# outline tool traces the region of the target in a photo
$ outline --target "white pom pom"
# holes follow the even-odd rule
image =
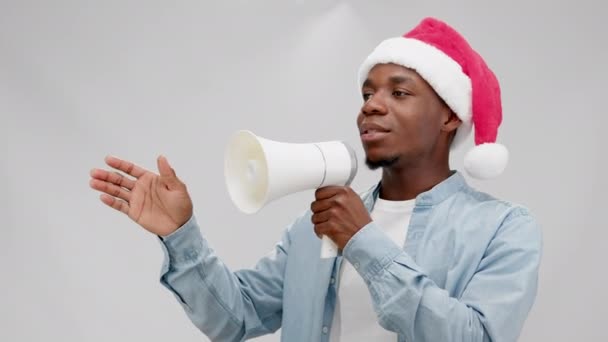
[[[476,146],[465,154],[464,167],[468,174],[477,179],[490,179],[499,176],[504,170],[507,164],[509,153],[505,146],[497,143],[485,143]]]

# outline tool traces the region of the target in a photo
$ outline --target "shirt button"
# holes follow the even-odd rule
[[[327,334],[329,330],[327,326],[323,326],[322,330],[323,334]]]
[[[330,283],[333,284],[335,283],[335,279],[333,276],[330,280]]]
[[[355,269],[358,269],[360,265],[358,262],[355,262],[353,265]]]

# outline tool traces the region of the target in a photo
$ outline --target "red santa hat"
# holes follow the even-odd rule
[[[425,18],[413,29],[401,37],[387,39],[379,44],[360,66],[358,78],[360,88],[375,64],[393,63],[415,70],[436,92],[462,121],[452,144],[452,148],[459,146],[466,138],[473,129],[475,145],[465,156],[464,167],[468,174],[479,179],[488,179],[496,177],[502,173],[508,161],[508,151],[503,145],[496,143],[498,128],[502,120],[501,96],[498,80],[482,58],[457,31],[445,23],[435,18]]]

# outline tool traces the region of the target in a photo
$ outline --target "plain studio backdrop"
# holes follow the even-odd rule
[[[228,197],[223,178],[223,151],[232,132],[246,128],[263,137],[286,142],[348,141],[362,160],[363,154],[354,120],[362,102],[356,80],[356,69],[372,48],[384,38],[401,35],[427,16],[441,17],[462,32],[493,68],[502,84],[504,120],[498,139],[510,149],[511,159],[506,172],[496,180],[470,183],[482,190],[529,207],[542,225],[544,245],[538,297],[522,333],[520,341],[606,341],[607,298],[604,247],[608,237],[606,218],[606,181],[605,104],[607,45],[604,3],[600,1],[502,1],[498,2],[324,1],[137,1],[1,0],[0,7],[0,179],[2,183],[0,258],[0,341],[205,341],[174,298],[158,281],[162,258],[158,239],[121,214],[102,204],[88,185],[90,168],[104,167],[103,158],[110,153],[156,170],[156,156],[165,154],[191,192],[201,230],[225,263],[234,270],[251,266],[271,249],[285,227],[312,202],[312,190],[292,195],[270,204],[254,216],[239,213]],[[380,178],[363,166],[352,187],[363,191]],[[452,168],[461,169],[464,153],[471,142],[452,156]],[[279,341],[279,333],[257,341]]]

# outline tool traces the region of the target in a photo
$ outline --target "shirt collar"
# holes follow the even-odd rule
[[[459,171],[451,171],[451,175],[447,178],[429,190],[419,194],[416,197],[415,206],[433,206],[443,201],[466,186],[468,186],[464,177]],[[371,211],[379,195],[380,187],[380,182],[378,182],[370,193],[369,191],[364,198],[364,203],[367,209]]]

